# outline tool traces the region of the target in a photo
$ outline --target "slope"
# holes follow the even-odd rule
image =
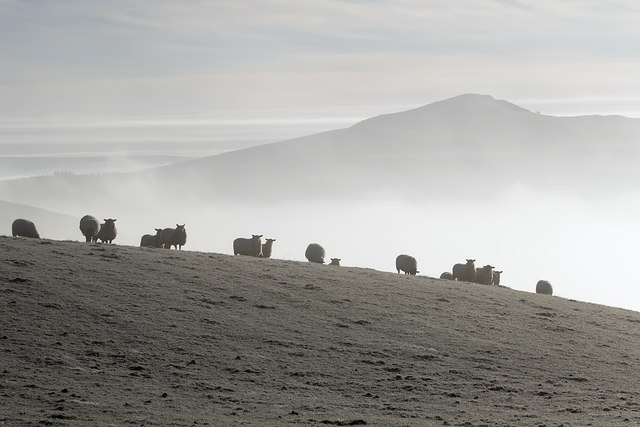
[[[10,425],[27,423],[185,425],[201,424],[412,425],[634,425],[640,423],[640,392],[638,388],[640,313],[499,288],[351,268],[337,268],[289,261],[75,243],[0,237],[0,302],[4,308],[0,313],[3,368],[0,386],[0,422]]]

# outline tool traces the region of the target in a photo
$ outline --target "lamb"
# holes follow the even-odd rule
[[[262,250],[261,257],[266,258],[270,258],[272,254],[272,246],[276,239],[273,239],[267,238],[264,244],[262,244]]]
[[[160,246],[166,249],[170,249],[173,245],[177,250],[181,250],[182,246],[186,244],[187,237],[187,233],[185,227],[186,224],[180,225],[176,223],[176,228],[165,228],[160,234],[159,240]]]
[[[142,236],[140,244],[140,247],[154,247],[158,248],[162,246],[160,242],[160,236],[163,230],[163,229],[159,228],[155,228],[156,234],[154,235],[146,234]]]
[[[500,284],[501,274],[503,271],[498,271],[494,270],[493,273],[493,284],[497,286],[501,285]]]
[[[40,238],[39,234],[36,229],[35,225],[32,221],[24,219],[15,219],[12,224],[12,234],[14,238],[19,236],[39,239]]]
[[[97,240],[101,240],[101,242],[108,242],[110,245],[117,235],[117,230],[115,224],[116,219],[104,219],[104,223],[100,225],[99,231],[96,235],[92,237],[92,241],[97,242]]]
[[[489,285],[493,284],[493,272],[495,267],[490,265],[484,265],[486,266],[476,269],[476,278],[475,282],[480,284]]]
[[[334,266],[340,266],[340,260],[342,259],[335,258],[331,258],[331,263],[330,261],[329,265]]]
[[[536,293],[539,294],[553,295],[553,290],[552,286],[549,281],[545,280],[541,280],[537,282],[536,289]]]
[[[475,260],[473,259],[467,259],[465,264],[455,264],[452,269],[453,275],[455,280],[470,282],[475,282],[476,277]]]
[[[90,215],[86,215],[81,218],[80,222],[79,227],[82,233],[85,238],[87,243],[92,241],[92,238],[97,235],[100,230],[100,224],[98,220],[94,217]]]
[[[316,243],[312,243],[308,245],[308,246],[305,252],[305,256],[309,262],[318,263],[323,264],[326,253],[324,248],[320,245]]]
[[[414,257],[407,255],[403,254],[396,257],[396,267],[398,274],[402,270],[406,274],[415,275],[418,273],[417,266],[417,262]]]
[[[262,255],[262,246],[261,237],[264,235],[252,235],[252,238],[236,238],[233,242],[233,247],[234,255],[246,255],[250,256],[259,257]]]
[[[453,274],[449,272],[444,272],[440,275],[440,279],[451,280],[455,280]]]

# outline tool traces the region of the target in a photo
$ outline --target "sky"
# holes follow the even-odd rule
[[[113,0],[105,3],[80,0],[0,0],[0,124],[7,126],[44,126],[66,123],[99,123],[109,126],[123,123],[181,121],[193,126],[223,122],[255,124],[273,121],[284,129],[288,122],[309,124],[308,131],[341,127],[375,115],[409,109],[464,93],[482,93],[513,102],[531,110],[553,115],[619,114],[640,118],[640,5],[633,1],[567,0],[560,1],[480,0],[320,0],[306,3],[296,0],[181,1],[163,0]]]

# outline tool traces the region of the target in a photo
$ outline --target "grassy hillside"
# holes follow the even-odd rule
[[[0,383],[0,424],[143,425],[244,424],[373,425],[640,425],[640,348],[640,313],[513,290],[352,268],[217,254],[0,237],[0,348],[3,356]]]

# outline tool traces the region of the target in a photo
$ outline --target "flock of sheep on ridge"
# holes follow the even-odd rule
[[[476,269],[474,259],[467,259],[466,263],[455,264],[450,272],[441,273],[440,279],[463,281],[487,285],[500,285],[500,276],[503,271],[496,271],[494,266],[487,265]],[[170,249],[174,246],[178,251],[186,244],[187,236],[185,225],[176,224],[176,228],[155,229],[156,235],[146,234],[142,236],[140,246]],[[117,230],[115,225],[116,219],[105,219],[102,225],[94,216],[86,215],[81,218],[79,227],[87,242],[99,242],[111,244],[117,235]],[[269,238],[262,244],[262,235],[252,235],[252,238],[238,238],[233,241],[233,254],[267,258],[271,257],[273,243],[277,240]],[[34,223],[25,219],[16,219],[12,225],[12,235],[35,238],[40,238]],[[415,275],[419,272],[417,268],[417,260],[412,256],[403,254],[396,257],[396,269],[398,273],[403,272],[410,275]],[[324,264],[326,254],[324,248],[316,243],[310,243],[305,252],[305,256],[309,262]],[[539,280],[536,286],[536,293],[552,295],[553,291],[551,284],[545,280]],[[340,266],[340,258],[331,258],[329,265]]]

